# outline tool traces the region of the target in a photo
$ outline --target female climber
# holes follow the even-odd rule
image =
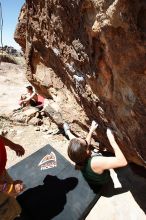
[[[115,155],[115,156],[106,157],[101,155],[102,154],[96,154],[92,156],[92,152],[90,147],[92,134],[96,129],[99,125],[94,121],[93,121],[86,139],[80,138],[75,137],[71,132],[69,127],[67,123],[64,123],[64,128],[65,134],[69,137],[70,141],[68,148],[68,155],[73,162],[74,162],[77,169],[80,169],[84,177],[90,185],[95,186],[101,186],[107,183],[110,179],[110,172],[112,177],[113,174],[113,168],[115,168],[122,167],[127,165],[127,163],[126,159],[115,140],[114,136],[110,129],[108,127],[106,133],[109,141],[114,151]],[[110,170],[111,172],[108,171]],[[115,182],[114,185],[116,184]]]

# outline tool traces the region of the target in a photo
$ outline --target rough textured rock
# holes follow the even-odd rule
[[[98,140],[105,146],[109,147],[105,134],[105,129],[107,125],[113,128],[120,145],[129,161],[132,161],[138,164],[145,165],[146,157],[146,100],[145,96],[146,92],[146,9],[146,4],[145,0],[63,0],[26,0],[26,6],[23,7],[19,18],[19,22],[15,36],[16,41],[20,44],[25,52],[27,67],[27,78],[36,88],[39,92],[49,99],[50,103],[50,114],[53,120],[59,125],[65,120],[73,124],[72,129],[78,132],[81,128],[86,130],[93,118],[99,121],[100,127],[97,132]]]
[[[37,108],[31,107],[27,108],[26,106],[26,109],[19,110],[14,112],[9,115],[9,117],[12,121],[16,121],[22,123],[26,123],[24,122],[28,123],[30,121],[32,122],[29,124],[36,124],[34,123],[36,122],[32,123],[34,118],[35,118],[36,114],[37,114],[38,110]]]

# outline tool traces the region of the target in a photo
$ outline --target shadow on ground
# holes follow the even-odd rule
[[[66,194],[75,188],[77,192],[72,191],[71,199],[68,207],[65,214],[62,219],[66,219],[67,215],[72,216],[71,220],[72,219],[79,219],[79,216],[84,216],[84,220],[88,213],[101,195],[107,197],[109,197],[129,191],[131,192],[135,200],[142,210],[146,213],[146,196],[145,198],[146,185],[145,168],[144,170],[140,167],[132,164],[126,167],[115,170],[122,185],[122,188],[115,189],[112,181],[101,190],[97,192],[98,197],[91,191],[84,179],[79,171],[75,171],[74,167],[67,161],[54,149],[49,145],[48,145],[43,148],[37,152],[33,154],[24,160],[13,167],[9,169],[11,175],[17,180],[18,176],[30,187],[21,195],[16,198],[21,205],[23,210],[22,215],[18,220],[46,220],[51,219],[56,216],[64,210],[67,204]],[[51,170],[49,170],[50,174],[48,176],[48,170],[41,172],[38,164],[44,155],[49,153],[53,150],[56,154],[58,162],[58,167]],[[63,180],[56,177],[60,173],[62,179],[63,176],[67,177],[67,173],[68,174],[76,177],[70,177]],[[36,177],[38,180],[36,185]],[[44,183],[42,186],[42,178]]]
[[[63,210],[67,200],[66,198],[66,194],[77,186],[78,182],[77,178],[72,177],[62,180],[55,176],[47,175],[44,180],[43,183],[45,184],[31,188],[26,191],[21,195],[17,197],[17,199],[23,210],[20,218],[17,219],[31,220],[36,219],[34,220],[39,220],[41,219],[46,220],[51,219],[55,216],[57,215]]]
[[[102,189],[101,195],[106,197],[110,197],[119,194],[129,191],[132,193],[133,197],[142,210],[146,213],[146,174],[146,170],[143,168],[139,166],[134,164],[130,164],[129,166],[123,168],[115,169],[116,172],[119,180],[122,185],[122,188],[120,188],[114,189],[113,183],[111,180],[108,185]]]

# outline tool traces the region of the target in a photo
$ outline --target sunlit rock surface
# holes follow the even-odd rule
[[[146,157],[146,0],[114,0],[47,0],[26,0],[26,4],[22,9],[15,34],[15,39],[22,47],[25,52],[27,67],[26,75],[29,80],[36,88],[38,92],[49,98],[50,106],[50,118],[54,121],[61,127],[63,122],[66,121],[72,124],[72,130],[79,134],[85,135],[81,130],[86,131],[93,119],[97,120],[100,126],[97,132],[97,140],[104,146],[109,147],[105,132],[107,125],[113,128],[118,141],[127,159],[141,165],[145,165]]]

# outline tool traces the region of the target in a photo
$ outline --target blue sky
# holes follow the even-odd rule
[[[19,13],[21,8],[25,1],[26,0],[0,0],[0,1],[2,5],[3,18],[4,22],[3,29],[3,44],[5,45],[12,46],[17,49],[19,49],[20,48],[18,44],[15,42],[13,38],[15,29],[17,24]]]

